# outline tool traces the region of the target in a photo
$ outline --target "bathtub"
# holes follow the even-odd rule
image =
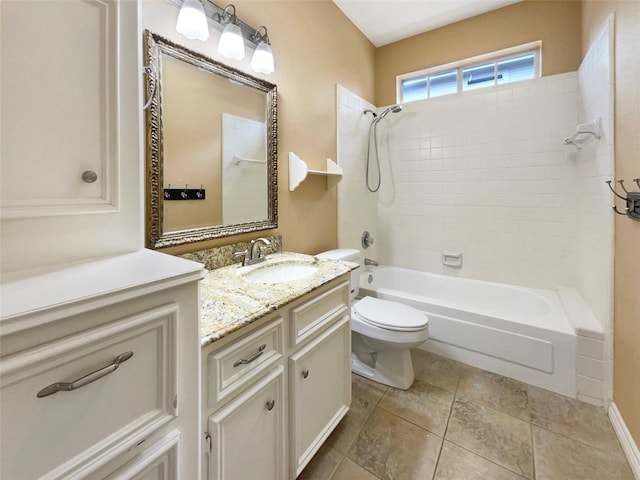
[[[395,267],[381,266],[372,268],[360,275],[359,296],[369,296],[405,303],[425,312],[429,318],[429,339],[419,348],[571,397],[576,397],[576,334],[566,315],[558,292],[533,289],[502,284],[441,275]]]

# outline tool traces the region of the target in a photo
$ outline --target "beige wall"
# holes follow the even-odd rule
[[[640,78],[640,58],[637,49],[640,44],[640,1],[592,1],[582,3],[582,17],[583,27],[582,44],[584,53],[604,24],[607,16],[613,12],[615,16],[615,47],[614,51],[615,73],[615,166],[616,177],[626,179],[627,183],[640,176],[640,94],[636,79]],[[614,357],[614,400],[635,440],[636,444],[640,444],[640,256],[638,252],[640,244],[640,223],[621,216],[616,216],[615,224]]]
[[[577,70],[581,62],[580,17],[580,1],[549,1],[527,0],[428,32],[378,48],[376,54],[375,104],[381,106],[396,103],[396,76],[402,74],[448,63],[490,52],[535,41],[542,40],[542,72],[545,76]]]
[[[182,253],[253,238],[263,233],[280,233],[284,237],[284,249],[306,253],[314,253],[337,246],[337,212],[336,189],[327,190],[324,177],[311,176],[293,192],[288,191],[288,152],[292,151],[306,161],[311,169],[324,169],[327,157],[336,159],[336,82],[370,101],[374,95],[374,46],[356,28],[331,1],[251,1],[239,0],[235,3],[239,18],[253,26],[266,25],[274,52],[276,72],[264,77],[278,86],[278,136],[279,228],[271,232],[262,232],[167,249],[167,253]],[[143,26],[145,13],[150,14],[154,6],[148,6],[143,11]],[[228,60],[229,65],[239,68],[237,63]],[[181,44],[190,45],[188,41],[180,40]],[[251,55],[254,50],[247,50],[247,56]]]

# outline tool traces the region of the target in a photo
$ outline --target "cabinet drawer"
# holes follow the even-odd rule
[[[283,317],[278,317],[265,327],[234,343],[229,346],[209,355],[208,364],[209,406],[213,405],[239,389],[281,358],[283,351]]]
[[[131,447],[132,443],[140,440],[176,416],[176,330],[178,318],[178,306],[173,304],[149,310],[34,348],[5,357],[0,364],[0,413],[1,431],[0,478],[69,478],[84,477]],[[46,396],[37,396],[44,388],[57,383],[73,383],[80,388],[61,390]],[[114,367],[114,360],[128,351],[133,354]]]
[[[337,286],[317,296],[311,300],[296,307],[291,310],[291,342],[292,346],[297,345],[313,335],[327,323],[334,319],[347,313],[349,308],[350,294],[349,283],[346,281]]]

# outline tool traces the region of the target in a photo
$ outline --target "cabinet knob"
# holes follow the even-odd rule
[[[94,183],[97,179],[98,177],[96,172],[89,170],[82,172],[82,180],[86,183]]]
[[[270,411],[274,408],[275,404],[275,400],[271,400],[266,403],[267,410]]]
[[[309,374],[310,373],[308,369],[306,369],[301,372],[302,376],[304,379],[308,378]]]

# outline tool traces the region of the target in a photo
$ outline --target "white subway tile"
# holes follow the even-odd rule
[[[591,397],[597,399],[603,397],[604,393],[604,381],[595,379],[581,375],[577,375],[576,380],[576,384],[577,390],[580,395]]]
[[[604,362],[602,361],[578,355],[577,358],[576,370],[579,375],[590,377],[597,380],[604,380]]]
[[[578,336],[577,339],[577,353],[582,356],[601,361],[604,360],[604,344],[602,340],[597,340],[586,337]]]

